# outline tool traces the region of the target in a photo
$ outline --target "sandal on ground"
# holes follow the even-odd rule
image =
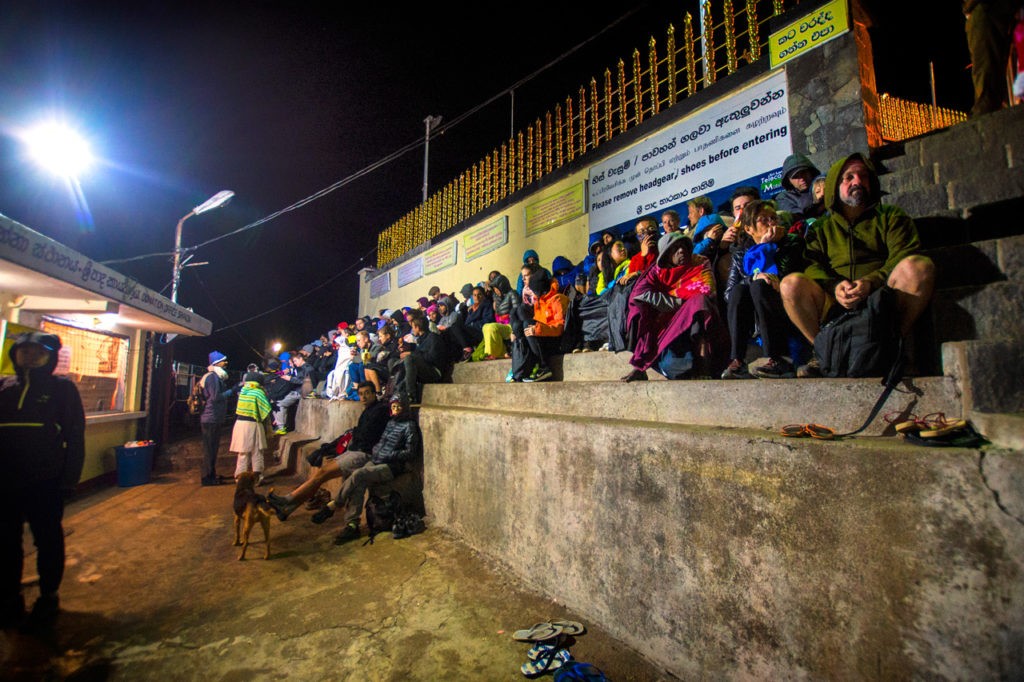
[[[811,437],[816,439],[831,440],[835,438],[835,433],[833,429],[818,424],[811,423],[807,424],[791,424],[781,427],[780,434],[787,437]]]
[[[554,639],[562,634],[562,628],[547,622],[541,622],[534,625],[527,629],[518,630],[513,633],[512,638],[518,641],[524,641],[541,642]]]
[[[525,663],[520,667],[524,677],[533,678],[556,670],[571,659],[571,655],[567,649],[557,649],[542,656],[536,660]]]
[[[562,634],[569,636],[575,636],[583,634],[586,632],[585,626],[580,622],[568,620],[550,620],[551,624],[562,628]]]

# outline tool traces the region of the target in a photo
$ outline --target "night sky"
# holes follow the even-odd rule
[[[184,270],[178,300],[214,322],[212,337],[178,340],[177,358],[199,362],[214,347],[238,360],[234,368],[256,359],[272,338],[299,346],[356,313],[358,269],[375,264],[376,235],[421,202],[424,117],[440,114],[448,124],[625,16],[614,28],[516,92],[516,130],[561,100],[655,36],[661,47],[668,23],[681,27],[684,10],[696,11],[696,0],[624,5],[589,3],[422,4],[408,7],[382,3],[272,2],[36,2],[4,0],[0,16],[0,212],[101,262],[172,250],[176,222],[213,193],[228,188],[237,194],[227,207],[185,221],[183,245],[195,245],[259,220],[345,179],[410,144],[412,151],[319,199],[242,234],[224,238],[199,250],[194,260],[211,264]],[[931,101],[928,60],[935,61],[939,105],[966,110],[971,96],[963,20],[954,2],[928,8],[929,30],[907,2],[869,4],[879,26],[872,29],[879,91],[923,102]],[[62,181],[45,175],[27,161],[18,131],[56,111],[88,138],[101,162],[79,181],[86,211]],[[438,189],[508,137],[511,117],[507,95],[430,141],[430,188]],[[169,255],[110,265],[168,296],[172,268]],[[286,303],[319,286],[315,292],[249,323],[235,324]],[[349,273],[320,286],[343,270]]]

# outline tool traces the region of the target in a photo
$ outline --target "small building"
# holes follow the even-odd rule
[[[115,447],[154,432],[150,423],[153,413],[154,359],[165,340],[176,335],[207,336],[213,323],[131,279],[15,221],[0,214],[0,336],[3,340],[3,351],[0,355],[0,375],[15,371],[7,353],[18,334],[37,329],[60,336],[62,344],[56,372],[73,378],[81,394],[86,414],[86,458],[80,483],[89,483],[116,471]]]

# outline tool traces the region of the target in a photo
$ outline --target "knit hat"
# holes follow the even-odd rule
[[[424,308],[428,306],[430,302],[428,298],[426,297],[421,297],[417,299],[417,303],[422,307]]]
[[[252,372],[247,372],[243,377],[243,382],[253,382],[262,383],[262,374],[257,371]]]
[[[337,329],[342,330],[344,330],[348,328],[348,323],[344,321],[337,323]]]
[[[462,286],[460,293],[464,299],[469,299],[472,295],[473,286],[471,283],[467,283]]]
[[[209,365],[214,365],[223,362],[227,361],[227,356],[218,351],[215,350],[208,354]]]
[[[306,353],[312,353],[314,350],[314,346],[311,344],[307,344],[302,347],[302,351]]]

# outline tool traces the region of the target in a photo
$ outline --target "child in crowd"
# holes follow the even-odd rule
[[[779,282],[784,275],[804,270],[804,238],[798,233],[789,232],[780,224],[776,210],[769,202],[754,200],[745,205],[741,219],[746,232],[732,249],[732,266],[726,292],[727,316],[731,340],[730,362],[721,375],[723,379],[778,378],[795,376],[793,365],[783,357],[787,350],[788,338],[795,333],[784,308],[779,290]],[[749,340],[756,328],[767,362],[749,371],[744,361]]]

